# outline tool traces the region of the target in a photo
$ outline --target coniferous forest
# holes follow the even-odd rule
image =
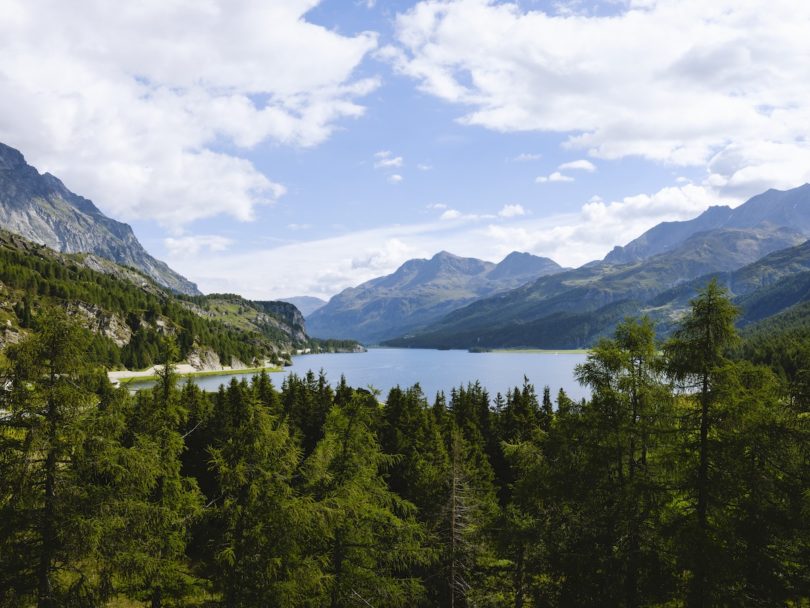
[[[82,363],[88,333],[60,312],[42,309],[29,320],[34,332],[8,349],[0,417],[0,607],[90,607],[94,606],[377,607],[419,606],[544,608],[574,606],[809,606],[810,594],[810,349],[805,341],[791,343],[777,327],[741,339],[734,326],[736,311],[716,282],[707,285],[669,339],[657,344],[650,320],[629,318],[594,346],[576,378],[591,389],[591,400],[578,402],[526,382],[501,396],[475,383],[434,397],[423,395],[418,385],[378,395],[311,373],[274,385],[266,374],[225,386],[212,395],[179,381],[168,364],[153,389],[133,393],[110,386],[105,374]],[[177,358],[177,346],[165,339],[159,357],[170,364]]]

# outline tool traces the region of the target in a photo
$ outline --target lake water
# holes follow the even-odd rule
[[[322,369],[332,384],[336,384],[343,374],[350,386],[361,388],[371,387],[381,389],[383,399],[389,389],[397,385],[408,387],[418,382],[430,401],[439,390],[448,393],[454,387],[477,380],[487,389],[491,396],[523,384],[524,374],[534,384],[539,395],[545,385],[550,386],[553,398],[561,387],[569,396],[577,400],[588,395],[587,389],[579,385],[573,377],[574,366],[585,361],[585,354],[513,352],[471,353],[459,350],[393,349],[370,349],[364,353],[300,355],[293,358],[293,365],[282,372],[270,374],[274,383],[280,387],[284,375],[291,373],[304,375],[309,369],[317,373]],[[206,391],[214,391],[233,377],[242,378],[244,373],[193,378],[194,382]],[[131,383],[133,389],[144,387],[142,383]]]

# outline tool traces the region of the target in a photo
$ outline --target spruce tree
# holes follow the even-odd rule
[[[82,379],[83,363],[81,346],[84,333],[60,310],[45,310],[34,320],[35,332],[7,352],[10,367],[5,374],[8,382],[3,401],[0,431],[3,469],[1,494],[0,577],[6,601],[12,603],[32,598],[39,608],[53,608],[63,603],[68,594],[82,586],[82,573],[56,579],[56,571],[64,569],[72,570],[83,556],[83,547],[75,544],[76,536],[69,534],[75,527],[81,506],[76,504],[75,496],[79,489],[72,466],[73,453],[83,440],[82,420],[86,410],[93,405],[93,395]]]
[[[227,608],[301,605],[303,599],[312,595],[317,568],[303,557],[303,546],[306,542],[305,532],[311,528],[313,511],[310,501],[299,498],[291,486],[299,462],[300,451],[293,441],[284,423],[280,424],[256,398],[254,389],[233,380],[227,391],[233,424],[210,450],[211,464],[218,481],[218,496],[209,516],[215,587],[222,591],[223,603]]]
[[[357,392],[345,406],[333,406],[327,417],[323,437],[304,465],[308,492],[316,500],[320,523],[320,539],[312,539],[316,558],[324,566],[322,592],[312,605],[334,608],[362,605],[398,607],[414,605],[423,596],[424,590],[420,581],[412,575],[413,569],[428,560],[424,545],[424,529],[416,519],[414,506],[393,493],[388,487],[382,475],[395,459],[383,454],[372,428],[377,415],[378,404],[371,394]]]
[[[162,344],[162,364],[157,372],[158,380],[152,389],[138,393],[130,424],[130,432],[145,444],[149,444],[157,459],[153,473],[154,481],[147,498],[132,521],[132,534],[141,540],[137,547],[123,558],[127,588],[138,597],[147,600],[152,608],[159,608],[168,600],[174,601],[188,594],[193,588],[196,582],[188,564],[185,551],[190,527],[200,511],[202,500],[196,481],[181,474],[181,456],[185,447],[181,430],[186,423],[188,413],[182,406],[176,384],[175,362],[177,354],[176,346],[170,338]]]
[[[683,401],[697,404],[695,413],[697,432],[696,448],[698,456],[697,469],[691,477],[694,481],[692,497],[695,505],[695,524],[692,538],[687,541],[688,565],[691,571],[688,596],[689,606],[702,608],[713,604],[712,562],[716,546],[710,526],[710,512],[714,506],[712,496],[713,427],[717,419],[717,404],[723,392],[719,390],[723,379],[723,368],[727,365],[726,351],[738,340],[734,322],[738,312],[714,278],[691,303],[691,309],[665,346],[669,372],[685,391]]]

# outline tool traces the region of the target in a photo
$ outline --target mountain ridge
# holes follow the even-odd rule
[[[392,346],[468,348],[473,346],[496,347],[534,346],[556,348],[588,346],[592,340],[607,333],[623,315],[640,312],[645,303],[661,293],[713,273],[731,272],[777,251],[791,247],[806,240],[801,232],[785,227],[762,226],[754,229],[731,229],[711,230],[693,235],[677,248],[639,261],[620,265],[605,263],[589,265],[539,279],[516,289],[478,300],[455,310],[417,333],[390,340],[385,343]],[[566,325],[576,327],[568,333],[563,332]]]
[[[498,264],[474,258],[466,258],[442,250],[429,259],[412,259],[405,262],[391,274],[373,279],[355,287],[349,288],[334,296],[327,305],[314,312],[306,319],[310,335],[326,338],[352,338],[367,342],[376,342],[410,331],[440,317],[461,305],[493,293],[511,288],[542,275],[559,271],[563,268],[552,260],[528,254],[509,255]]]
[[[810,183],[784,191],[770,189],[751,198],[738,207],[712,206],[696,217],[689,220],[673,222],[661,222],[624,246],[617,246],[605,256],[603,262],[616,264],[627,263],[647,258],[675,247],[694,234],[704,231],[725,228],[737,228],[741,229],[754,228],[764,223],[780,226],[793,227],[810,237]]]
[[[27,162],[21,152],[0,142],[0,227],[63,253],[92,253],[121,265],[134,267],[163,286],[177,293],[197,296],[201,293],[195,284],[173,270],[166,264],[150,255],[140,243],[129,225],[107,217],[90,200],[72,192],[56,177],[48,173],[41,174]]]

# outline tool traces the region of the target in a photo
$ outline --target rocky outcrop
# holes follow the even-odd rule
[[[27,163],[19,151],[0,143],[0,227],[61,252],[70,253],[87,252],[136,269],[159,284],[175,292],[192,295],[200,294],[196,285],[147,253],[135,236],[130,226],[107,217],[89,200],[73,193],[57,178],[49,174],[41,174]]]
[[[195,346],[190,352],[187,359],[187,363],[193,367],[196,371],[214,371],[222,369],[222,365],[216,352],[207,347]]]
[[[68,315],[79,318],[84,327],[113,341],[119,348],[128,344],[132,336],[132,330],[119,315],[106,312],[97,306],[75,301],[68,306]]]
[[[286,334],[292,343],[303,343],[309,340],[305,328],[305,320],[303,316],[296,306],[287,302],[281,301],[256,301],[251,303],[266,315],[257,315],[257,324],[263,323],[267,323]]]

